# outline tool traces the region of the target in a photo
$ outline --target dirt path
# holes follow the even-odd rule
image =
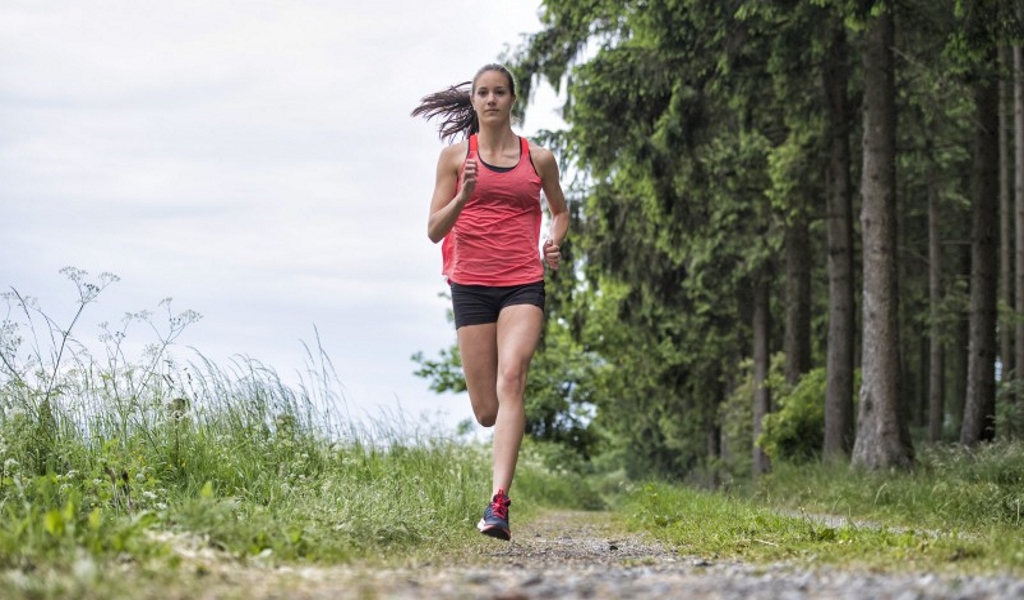
[[[403,568],[372,569],[356,567],[275,567],[261,564],[256,560],[244,565],[181,549],[184,562],[179,572],[197,574],[194,582],[186,575],[164,588],[145,595],[152,598],[241,599],[247,600],[408,599],[435,598],[513,600],[572,598],[600,600],[627,598],[692,598],[742,600],[823,598],[862,599],[940,599],[974,600],[1024,597],[1024,581],[1007,578],[942,579],[933,575],[887,575],[848,572],[831,569],[796,569],[783,564],[757,566],[734,562],[719,562],[679,554],[640,535],[624,534],[615,529],[608,513],[556,512],[514,528],[514,541],[508,543],[481,537],[463,559],[452,559],[452,563]]]
[[[667,591],[663,586],[651,588],[653,573],[685,571],[697,576],[707,563],[680,558],[674,551],[632,535],[617,534],[608,513],[552,512],[534,521],[515,526],[512,543],[481,537],[462,558],[449,564],[404,568],[370,569],[353,566],[331,567],[262,567],[258,560],[246,565],[220,558],[212,551],[201,549],[201,543],[176,544],[186,573],[198,573],[201,581],[192,586],[183,579],[163,590],[172,598],[236,598],[248,600],[293,599],[360,599],[481,598],[511,600],[534,598],[588,598],[665,597],[641,593],[633,584],[646,577],[648,591]]]

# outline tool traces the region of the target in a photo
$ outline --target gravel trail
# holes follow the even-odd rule
[[[514,526],[512,543],[483,538],[466,564],[429,565],[416,568],[362,569],[357,567],[263,568],[256,567],[210,568],[204,598],[279,599],[411,599],[432,598],[510,600],[559,599],[642,599],[687,598],[742,600],[776,599],[793,600],[816,598],[830,599],[915,600],[932,599],[969,600],[1024,598],[1024,580],[1008,577],[941,577],[931,574],[896,575],[856,572],[827,568],[811,570],[780,564],[761,566],[680,555],[674,550],[637,535],[616,533],[606,513],[553,512],[534,522]]]

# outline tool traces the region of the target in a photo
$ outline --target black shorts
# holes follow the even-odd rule
[[[456,329],[466,325],[476,325],[497,322],[500,311],[507,306],[526,304],[537,306],[544,311],[545,299],[544,281],[514,286],[499,286],[463,285],[452,282],[450,286]]]

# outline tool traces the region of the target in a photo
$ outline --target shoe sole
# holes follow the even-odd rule
[[[482,522],[478,526],[479,531],[484,535],[509,542],[511,538],[510,530],[499,526],[488,526]]]

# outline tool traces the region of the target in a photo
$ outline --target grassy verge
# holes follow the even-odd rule
[[[53,598],[150,597],[139,589],[159,589],[159,597],[193,597],[210,584],[203,555],[244,564],[367,564],[430,559],[479,537],[474,530],[490,491],[490,448],[429,423],[410,423],[401,416],[387,415],[372,423],[346,421],[336,414],[345,403],[327,357],[310,352],[310,367],[299,385],[285,385],[271,367],[240,357],[224,368],[201,357],[185,363],[171,354],[175,339],[199,315],[171,312],[169,303],[161,303],[167,322],[147,311],[127,314],[120,326],[102,325],[102,353],[91,352],[72,334],[78,319],[114,277],[107,275],[92,283],[84,272],[70,269],[65,272],[79,290],[78,310],[68,324],[58,324],[44,313],[36,300],[13,292],[1,296],[7,303],[0,341],[0,597]],[[514,491],[518,518],[526,518],[537,505],[580,506],[579,477],[545,469],[538,447],[525,446]],[[157,338],[133,358],[127,348],[140,329]]]
[[[840,465],[776,465],[773,472],[754,485],[726,493],[713,493],[660,483],[637,486],[629,492],[620,510],[632,528],[644,530],[692,555],[760,561],[790,561],[804,565],[838,565],[882,571],[924,571],[940,573],[998,573],[1024,574],[1024,545],[1019,507],[1024,490],[1024,454],[1019,443],[1000,443],[970,453],[958,448],[930,447],[921,452],[917,468],[908,472],[865,473]]]
[[[211,552],[240,564],[393,564],[408,560],[434,561],[477,540],[476,525],[490,490],[490,448],[485,444],[442,433],[420,434],[401,421],[382,421],[370,428],[351,426],[341,432],[305,397],[280,384],[271,370],[254,367],[243,376],[215,370],[190,376],[216,392],[185,409],[178,396],[161,393],[120,413],[116,402],[93,402],[93,411],[68,411],[65,395],[60,403],[50,403],[47,420],[25,406],[11,407],[15,394],[0,396],[7,405],[0,426],[4,460],[0,491],[0,597],[117,597],[126,581],[164,582],[179,588],[207,567],[183,559],[183,550],[193,553]],[[522,454],[515,492],[517,519],[525,519],[542,506],[581,507],[589,501],[579,477],[546,469],[537,448],[527,443]],[[86,426],[67,416],[72,412],[85,419]],[[123,574],[111,580],[112,570]]]

